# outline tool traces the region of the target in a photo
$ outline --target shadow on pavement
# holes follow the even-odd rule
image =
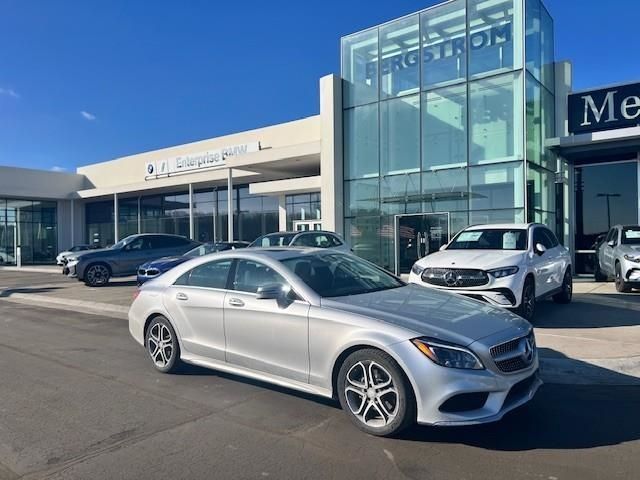
[[[508,451],[522,451],[538,449],[579,449],[614,445],[640,439],[640,415],[637,410],[640,405],[640,382],[637,377],[629,376],[577,361],[572,361],[584,364],[584,368],[600,370],[599,375],[604,378],[609,377],[615,385],[583,385],[550,383],[543,385],[530,403],[509,413],[499,422],[483,425],[464,427],[432,427],[416,426],[401,437],[407,440],[426,442],[457,443],[493,450]]]
[[[560,305],[550,301],[539,302],[533,323],[534,327],[551,328],[598,328],[640,325],[640,296],[629,296],[622,294],[576,294],[572,302],[567,305]]]
[[[63,289],[63,287],[21,287],[17,288],[8,288],[0,291],[0,298],[5,298],[9,297],[13,294],[35,294],[46,293],[58,290]]]

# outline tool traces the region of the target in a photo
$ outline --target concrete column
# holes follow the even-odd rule
[[[233,213],[233,177],[232,168],[228,168],[227,184],[228,222],[228,241],[234,241]]]
[[[194,220],[193,203],[194,205],[193,196],[193,184],[189,183],[188,187],[189,195],[189,238],[193,240],[195,232],[194,231]]]
[[[343,174],[343,136],[342,113],[342,82],[339,76],[329,75],[320,79],[320,113],[322,145],[321,150],[321,194],[322,228],[342,234],[344,229]]]
[[[114,192],[114,243],[117,243],[119,240],[119,227],[118,223],[119,218],[118,199],[118,194]]]
[[[278,196],[279,204],[279,209],[278,207],[279,215],[279,231],[283,231],[287,230],[287,222],[286,199],[286,195],[283,194]]]

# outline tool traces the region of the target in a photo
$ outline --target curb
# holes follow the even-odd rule
[[[0,291],[0,300],[17,303],[69,311],[81,311],[85,313],[96,315],[102,315],[127,320],[129,307],[105,303],[59,298],[42,295],[19,293],[13,293],[13,288]]]
[[[0,266],[0,271],[4,271],[24,273],[37,273],[58,274],[62,271],[62,267],[53,268],[39,267],[26,267],[4,266]]]

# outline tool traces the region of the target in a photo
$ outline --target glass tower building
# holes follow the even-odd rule
[[[546,139],[554,136],[554,54],[553,21],[540,0],[452,0],[408,16],[341,38],[343,93],[344,193],[345,235],[358,254],[398,273],[405,273],[418,258],[438,248],[464,226],[481,223],[540,221],[555,229],[555,188],[556,156],[543,145]]]

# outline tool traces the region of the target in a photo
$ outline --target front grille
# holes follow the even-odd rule
[[[160,274],[159,270],[155,268],[150,268],[152,269],[139,269],[138,271],[138,275],[151,277],[156,276]]]
[[[481,270],[473,269],[439,268],[426,268],[422,274],[422,280],[427,283],[438,286],[452,288],[460,288],[481,286],[487,284],[489,280],[487,273]]]
[[[536,353],[536,346],[534,334],[532,330],[528,335],[511,340],[495,346],[490,349],[490,354],[499,370],[506,373],[510,373],[524,369],[528,367],[533,363]]]

